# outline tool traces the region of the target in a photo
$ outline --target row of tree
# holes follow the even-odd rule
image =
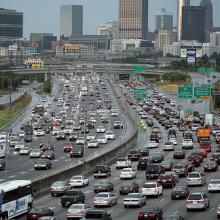
[[[183,83],[187,81],[187,79],[190,79],[190,76],[188,74],[178,71],[174,71],[172,72],[168,72],[163,75],[163,80],[169,81],[173,83]]]

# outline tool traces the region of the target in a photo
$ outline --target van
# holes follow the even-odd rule
[[[0,158],[5,158],[6,154],[6,144],[4,143],[0,143]]]

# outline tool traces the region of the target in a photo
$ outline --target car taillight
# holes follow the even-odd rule
[[[197,203],[202,204],[204,203],[204,200],[198,200]]]
[[[144,214],[143,213],[139,213],[138,215],[138,219],[139,217],[143,218],[144,216]]]
[[[194,202],[192,201],[187,201],[187,204],[192,204]]]
[[[171,177],[170,179],[169,177],[168,181],[172,181]]]
[[[155,215],[155,213],[150,213],[149,215],[150,217],[154,217]]]

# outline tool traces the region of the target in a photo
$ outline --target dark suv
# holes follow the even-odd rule
[[[173,188],[176,184],[176,180],[174,176],[165,174],[161,174],[158,178],[158,183],[164,187],[169,187]]]
[[[62,207],[64,207],[68,206],[68,207],[73,204],[78,203],[84,203],[85,201],[85,194],[79,190],[67,190],[64,195],[64,196],[61,197],[61,203]]]
[[[112,220],[111,214],[103,210],[89,210],[85,215],[85,217],[81,219],[84,220],[91,220],[89,219],[94,220]]]
[[[94,178],[101,177],[107,177],[111,176],[111,170],[109,166],[107,165],[98,165],[95,169],[93,176],[94,174]]]
[[[137,166],[137,170],[146,170],[147,166],[150,162],[151,161],[147,158],[140,158],[138,161]]]
[[[161,174],[165,172],[165,171],[161,164],[148,164],[146,170],[145,174],[147,179],[156,178]]]

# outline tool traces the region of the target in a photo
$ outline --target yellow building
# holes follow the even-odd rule
[[[25,61],[25,68],[30,69],[38,69],[43,68],[44,64],[44,62],[40,59],[29,59]]]

